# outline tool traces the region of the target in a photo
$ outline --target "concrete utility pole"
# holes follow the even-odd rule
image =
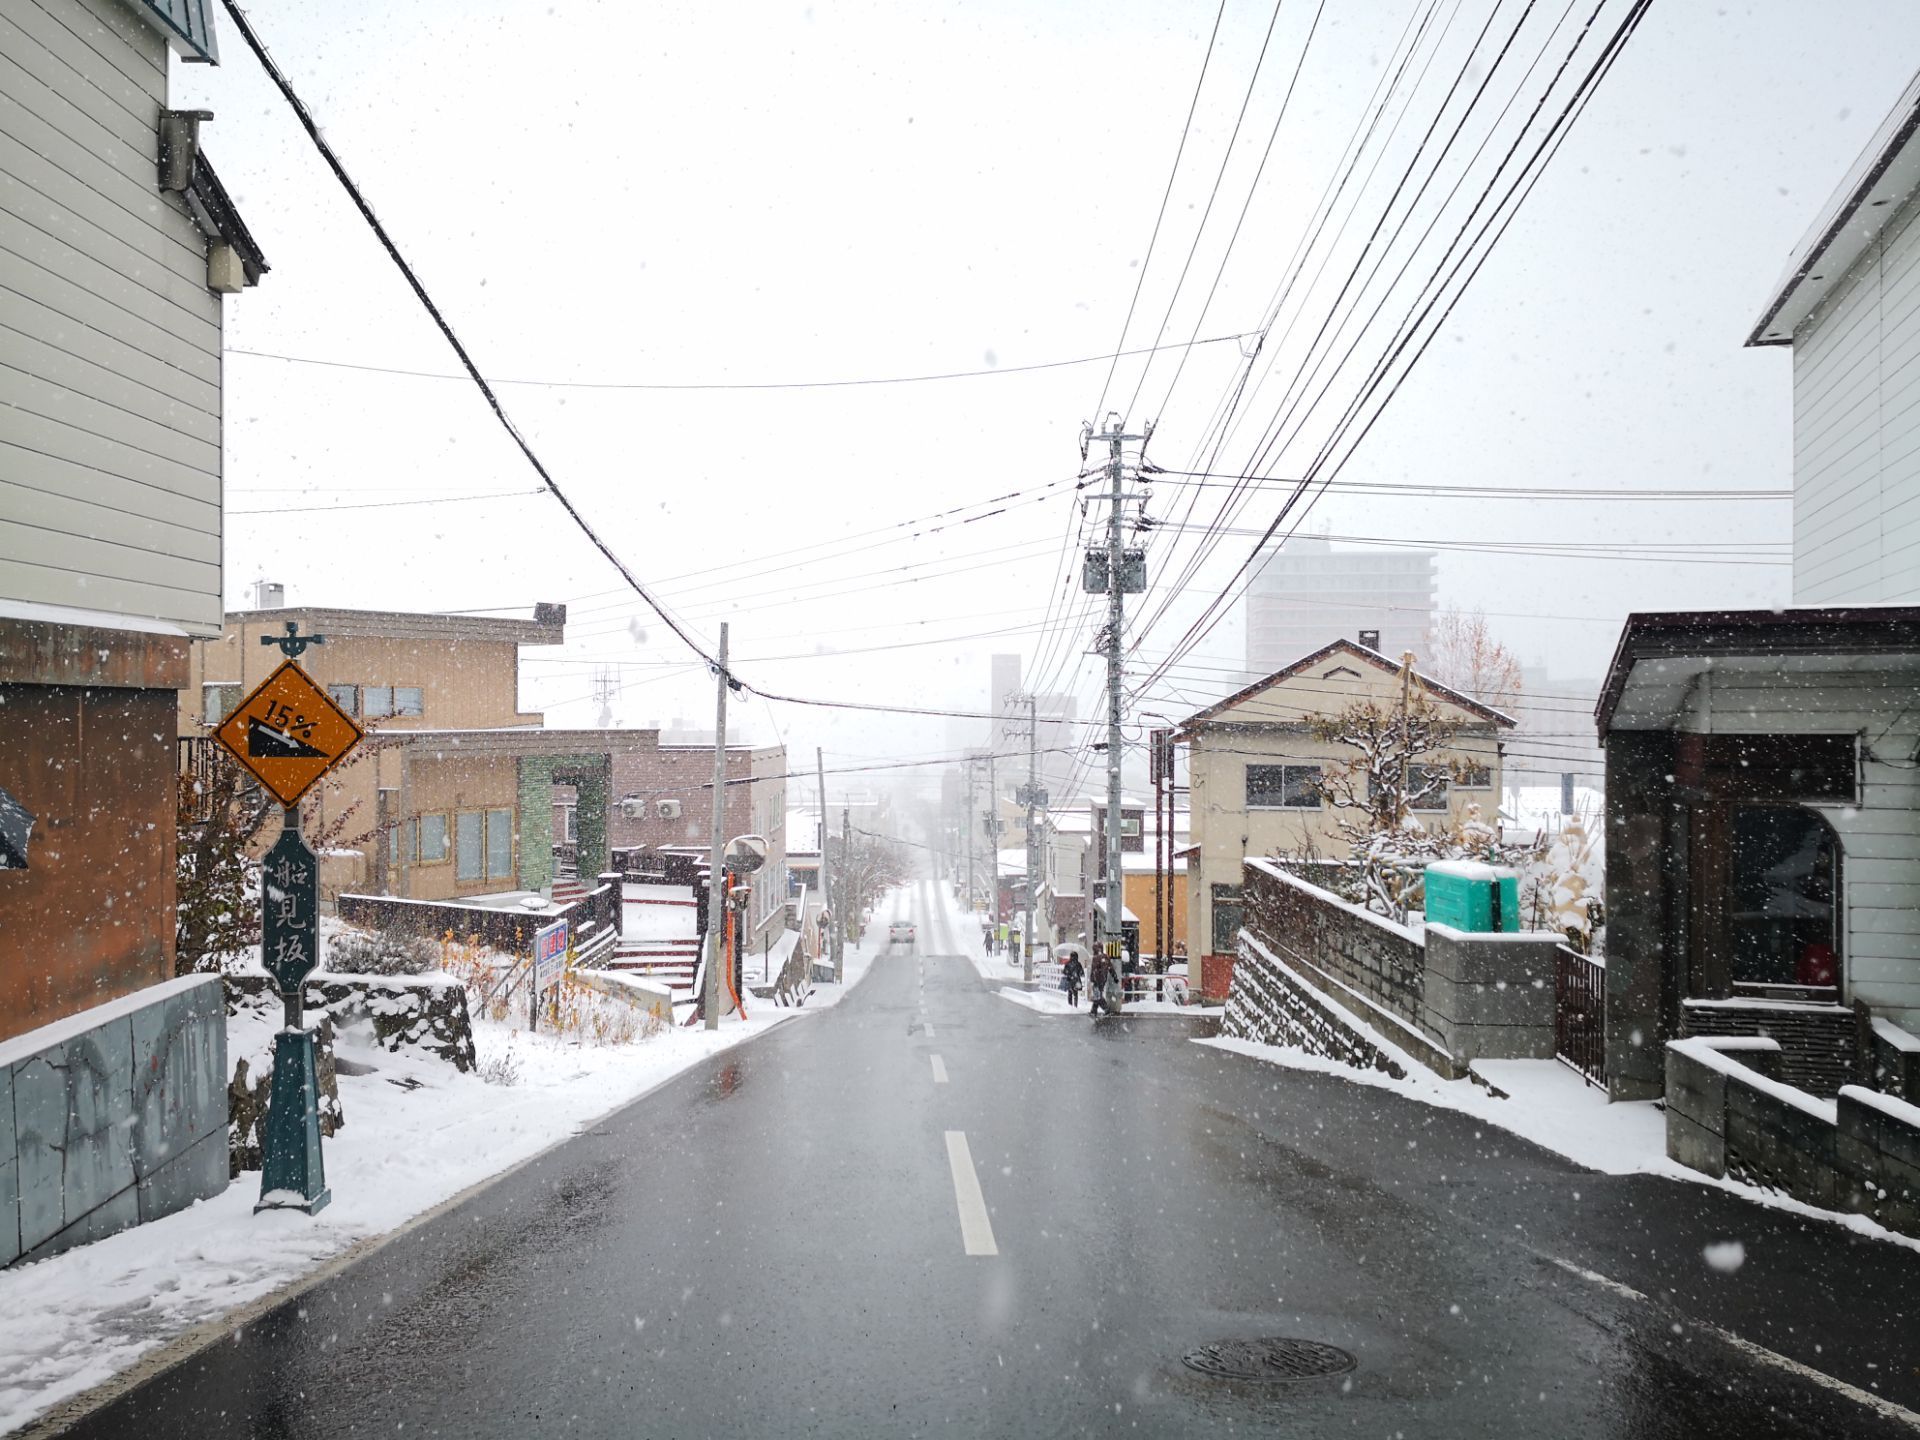
[[[1023,982],[1030,987],[1034,980],[1035,893],[1037,888],[1037,870],[1036,817],[1039,801],[1037,762],[1037,697],[1029,693],[1026,697],[1029,713],[1029,771],[1025,797],[1026,803],[1026,909],[1023,936]]]
[[[844,956],[841,914],[833,894],[828,858],[827,829],[827,793],[824,780],[823,751],[817,747],[816,754],[820,802],[819,841],[821,848],[821,884],[823,901],[829,915],[828,938],[836,985],[844,982]],[[843,850],[843,865],[847,858]]]
[[[724,867],[726,776],[726,717],[730,676],[727,668],[729,633],[727,621],[720,624],[717,668],[717,696],[706,959],[702,1000],[707,1031],[720,1028],[721,967],[726,961],[723,946],[727,886]]]
[[[841,884],[843,901],[856,913],[859,903],[859,896],[849,896],[849,882],[852,878],[850,807],[843,806],[843,872]],[[839,929],[836,941],[836,977],[841,973],[840,958],[843,954],[845,916],[836,918],[836,925]]]
[[[1117,412],[1107,416],[1108,429],[1095,437],[1109,444],[1108,478],[1110,507],[1105,575],[1108,600],[1108,620],[1106,631],[1108,735],[1107,745],[1106,890],[1102,938],[1108,960],[1117,970],[1122,947],[1124,892],[1121,855],[1122,745],[1121,727],[1123,682],[1122,647],[1126,578],[1124,574],[1123,519],[1125,464],[1122,446],[1129,442],[1144,442],[1149,436],[1125,434]]]
[[[985,826],[988,838],[989,864],[988,882],[992,899],[992,915],[997,945],[1000,927],[1004,918],[1001,908],[999,878],[999,825],[997,783],[994,750],[990,747],[986,756],[988,771],[987,799],[988,803]]]
[[[962,836],[966,852],[966,872],[967,876],[966,907],[969,914],[973,913],[976,897],[974,864],[977,845],[974,826],[974,789],[976,772],[972,760],[967,760],[966,765],[967,798],[962,827]]]

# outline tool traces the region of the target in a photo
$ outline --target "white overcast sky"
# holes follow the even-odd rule
[[[1215,0],[841,4],[257,0],[252,20],[484,369],[500,379],[668,383],[824,380],[1012,367],[1110,352],[1120,334],[1214,18]],[[1792,463],[1788,352],[1740,347],[1790,250],[1883,117],[1920,58],[1920,6],[1898,0],[1710,4],[1658,3],[1446,327],[1341,474],[1341,481],[1506,486],[1786,488]],[[925,384],[769,391],[659,391],[502,385],[512,416],[606,538],[709,641],[728,618],[741,674],[766,688],[821,697],[973,708],[986,704],[989,653],[1073,655],[1040,633],[1070,517],[1081,420],[1095,419],[1105,364]],[[556,723],[593,723],[593,665],[619,662],[618,723],[711,722],[711,684],[545,496],[468,501],[538,483],[467,384],[233,354],[226,371],[229,602],[260,576],[285,582],[294,603],[433,610],[573,605],[567,656],[530,651],[522,697]],[[1789,506],[1777,501],[1676,504],[1363,496],[1341,490],[1319,502],[1308,525],[1387,540],[1736,546],[1734,566],[1446,551],[1439,567],[1443,603],[1483,608],[1521,658],[1572,678],[1601,671],[1627,610],[1785,602]],[[442,373],[454,361],[228,24],[220,68],[175,66],[175,103],[215,111],[203,141],[274,269],[227,309],[229,349]],[[1254,330],[1419,0],[1327,0],[1273,152],[1203,324],[1204,299],[1315,13],[1315,0],[1285,1],[1167,339]],[[1128,344],[1148,344],[1161,325],[1274,11],[1268,0],[1230,0]],[[941,754],[962,736],[948,725],[751,703],[749,733],[840,764]],[[1168,396],[1177,355],[1157,359],[1130,420],[1159,419],[1152,458],[1185,469],[1240,357],[1230,342],[1198,349]],[[1425,123],[1497,0],[1441,0],[1403,138]],[[1153,701],[1173,712],[1224,694],[1241,660],[1236,610]],[[1227,538],[1141,649],[1162,654],[1254,543]],[[1306,299],[1293,353],[1273,340],[1246,437],[1277,406],[1316,310]],[[927,535],[890,527],[1011,491],[1023,497],[1004,514]],[[1317,443],[1312,415],[1277,473],[1297,475]],[[1097,672],[1091,660],[1061,670],[1088,714]],[[1124,407],[1141,371],[1123,361],[1107,408]],[[1191,491],[1157,488],[1150,513],[1177,516]],[[1264,527],[1278,502],[1269,490],[1240,522]],[[1513,52],[1531,54],[1554,36],[1534,25]],[[1325,274],[1353,263],[1358,229]]]

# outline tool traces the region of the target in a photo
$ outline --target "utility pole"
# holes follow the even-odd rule
[[[1030,987],[1034,980],[1035,895],[1037,888],[1037,864],[1036,817],[1040,799],[1037,768],[1037,696],[1030,693],[1026,697],[1029,713],[1029,774],[1024,796],[1026,807],[1026,910],[1023,934],[1023,982]]]
[[[1083,431],[1083,441],[1096,438],[1109,444],[1108,476],[1110,510],[1104,572],[1109,611],[1106,630],[1108,737],[1107,741],[1106,890],[1102,939],[1109,963],[1118,971],[1123,938],[1124,891],[1121,856],[1122,750],[1121,722],[1122,718],[1124,595],[1130,584],[1144,591],[1144,559],[1137,577],[1126,574],[1127,556],[1123,546],[1124,444],[1148,440],[1152,426],[1145,435],[1126,435],[1118,413],[1108,413],[1106,430],[1095,437]]]
[[[1003,918],[1000,899],[999,873],[999,824],[997,785],[994,750],[990,744],[987,754],[988,780],[987,809],[985,826],[988,837],[989,863],[989,884],[992,897],[992,917],[997,945]]]
[[[967,876],[966,907],[970,916],[973,912],[976,898],[974,864],[977,845],[974,827],[974,799],[975,769],[972,760],[967,760],[966,766],[967,800],[962,826],[962,837],[966,852],[966,872]]]
[[[723,945],[727,892],[724,864],[726,779],[726,726],[728,690],[731,678],[727,668],[729,627],[725,621],[720,624],[717,675],[717,694],[708,909],[707,950],[702,1000],[707,1031],[720,1028],[721,967],[726,961]]]
[[[849,895],[849,881],[853,878],[854,868],[851,862],[851,838],[850,807],[843,804],[843,871],[841,883],[843,905],[850,907],[856,913],[860,898],[856,895]],[[844,916],[836,918],[837,934],[835,946],[836,964],[836,977],[842,972],[841,960],[844,952],[845,920]]]
[[[823,750],[816,748],[820,811],[819,836],[821,848],[821,882],[823,902],[828,913],[828,938],[836,985],[844,982],[844,955],[840,911],[833,894],[828,856],[827,829],[827,793],[824,780]],[[843,866],[847,858],[843,849]],[[846,887],[842,879],[842,891]]]
[[[1404,824],[1408,815],[1408,786],[1410,778],[1409,749],[1411,675],[1414,661],[1413,652],[1405,651],[1402,656],[1399,748],[1400,752],[1398,796],[1395,817],[1396,825]]]

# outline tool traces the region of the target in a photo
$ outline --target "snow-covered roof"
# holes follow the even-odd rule
[[[1745,345],[1765,347],[1791,344],[1797,331],[1867,252],[1920,185],[1920,73],[1916,75],[1792,253]]]
[[[1242,703],[1291,679],[1338,651],[1394,674],[1400,673],[1400,663],[1371,648],[1341,637],[1279,670],[1190,715],[1176,727],[1173,738],[1177,742],[1191,739],[1194,730]],[[1512,728],[1518,723],[1514,718],[1438,681],[1416,669],[1412,677],[1427,692],[1496,725]]]

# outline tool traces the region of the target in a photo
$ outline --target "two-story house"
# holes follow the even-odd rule
[[[1782,1074],[1828,1097],[1857,1071],[1856,1051],[1877,1033],[1910,1048],[1890,1027],[1920,1030],[1920,321],[1920,77],[1916,78],[1807,232],[1765,303],[1746,344],[1791,350],[1793,399],[1793,605],[1777,609],[1630,615],[1596,707],[1607,772],[1607,1079],[1613,1096],[1638,1100],[1663,1092],[1666,1041],[1702,1034],[1766,1034],[1783,1044]],[[1872,1031],[1863,1033],[1857,1006],[1871,1012]]]
[[[1221,985],[1208,986],[1207,956],[1232,957],[1241,920],[1242,867],[1247,856],[1342,860],[1349,849],[1341,831],[1342,813],[1330,802],[1322,783],[1330,771],[1354,761],[1353,749],[1315,735],[1312,722],[1367,703],[1389,712],[1404,702],[1402,666],[1368,646],[1341,638],[1183,720],[1171,738],[1188,750],[1191,843],[1187,849],[1187,948],[1201,963],[1193,977],[1205,994],[1225,993]],[[1431,809],[1414,816],[1433,831],[1458,828],[1476,805],[1489,824],[1495,819],[1502,778],[1501,734],[1515,725],[1512,718],[1415,671],[1407,680],[1454,733],[1450,743],[1422,758],[1431,771],[1425,802]]]
[[[369,734],[359,750],[318,785],[305,802],[305,826],[322,844],[322,894],[369,893],[432,901],[455,901],[585,883],[612,866],[614,849],[708,849],[712,810],[712,748],[663,744],[656,729],[557,729],[518,707],[520,648],[564,643],[566,606],[542,604],[526,619],[277,605],[279,586],[266,586],[267,608],[231,613],[219,638],[194,645],[189,682],[179,693],[177,722],[185,765],[219,763],[209,732],[282,658],[261,640],[284,633],[289,622],[326,642],[307,651],[300,663]],[[764,883],[755,886],[748,916],[756,943],[784,927],[784,749],[737,747],[729,752],[726,834],[761,833],[772,846]]]
[[[222,343],[224,299],[256,281],[267,265],[199,146],[203,116],[169,108],[170,46],[188,61],[215,58],[205,5],[148,0],[19,0],[0,8],[0,463],[0,1265],[95,1238],[218,1193],[227,1183],[224,1007],[216,977],[175,977],[175,780],[171,712],[188,668],[189,638],[219,633],[222,607]]]

